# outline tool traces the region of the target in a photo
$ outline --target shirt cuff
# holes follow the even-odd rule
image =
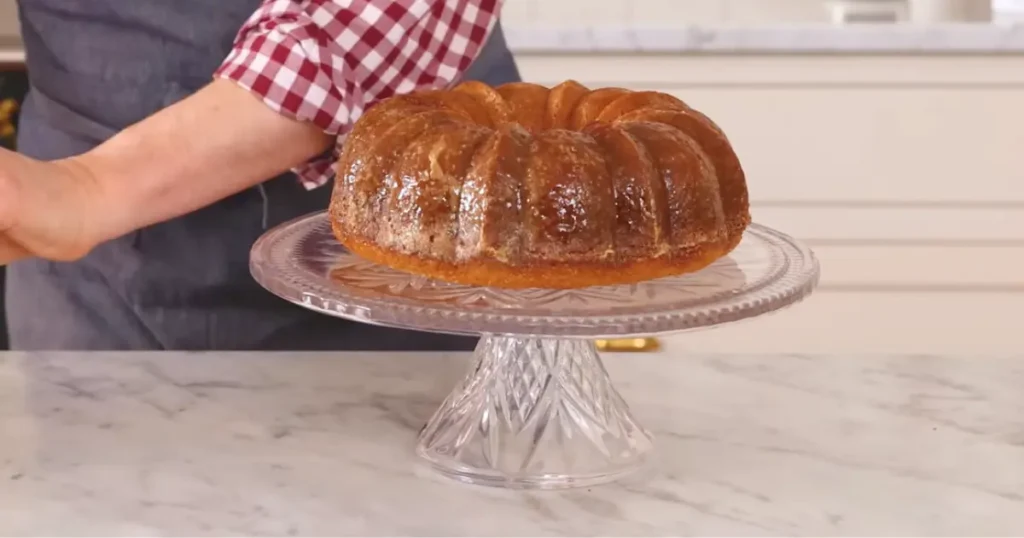
[[[311,122],[331,135],[344,136],[367,107],[392,95],[424,89],[446,87],[458,81],[473,62],[496,23],[501,2],[497,0],[346,0],[267,0],[240,30],[234,47],[214,76],[236,82],[278,113],[297,120]],[[326,184],[333,175],[331,155],[299,166],[295,171],[307,189]]]

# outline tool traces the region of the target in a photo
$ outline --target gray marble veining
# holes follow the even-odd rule
[[[625,484],[568,492],[522,493],[450,484],[421,469],[412,452],[416,433],[463,371],[467,356],[442,354],[98,353],[0,355],[0,534],[5,535],[665,535],[1024,535],[1024,357],[687,356],[664,352],[607,356],[608,369],[639,418],[656,434],[659,450],[657,473]]]
[[[659,27],[628,25],[606,26],[552,26],[507,24],[504,28],[510,46],[516,53],[638,53],[693,54],[808,54],[816,53],[849,54],[874,53],[939,54],[992,53],[999,54],[1024,54],[1024,23],[1004,23],[1000,24],[860,24],[841,26],[826,24],[741,26],[677,25]],[[0,38],[0,62],[16,63],[25,60],[19,38],[12,37]]]
[[[569,26],[562,27],[514,26],[504,28],[512,51],[520,53],[626,53],[633,52],[694,54],[709,53],[735,54],[768,53],[834,53],[838,54],[875,53],[913,53],[934,54],[989,53],[1017,54],[1024,53],[1024,24],[948,24],[934,25],[888,24],[835,26],[826,24],[809,25],[780,25],[749,27],[683,26],[660,27],[620,26],[603,27]]]

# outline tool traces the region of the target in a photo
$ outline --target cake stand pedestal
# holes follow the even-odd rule
[[[639,424],[611,382],[592,340],[596,338],[655,335],[709,327],[765,314],[793,304],[810,294],[818,281],[819,266],[811,251],[792,238],[763,226],[751,225],[737,249],[700,272],[636,284],[567,290],[510,290],[474,287],[439,282],[370,263],[346,251],[333,237],[325,212],[290,221],[266,233],[253,247],[250,266],[255,279],[276,295],[317,312],[361,322],[422,331],[481,335],[469,373],[448,397],[421,432],[416,453],[444,475],[468,483],[515,488],[546,489],[587,486],[616,480],[645,466],[653,447],[651,435]]]

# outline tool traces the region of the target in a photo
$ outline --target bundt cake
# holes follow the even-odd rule
[[[699,270],[734,249],[750,221],[745,174],[726,136],[712,121],[673,96],[657,92],[608,88],[591,90],[572,80],[551,88],[529,83],[514,83],[495,87],[468,81],[448,90],[428,91],[392,97],[369,109],[355,124],[341,151],[329,214],[335,236],[350,251],[378,264],[450,282],[508,288],[567,288],[630,283]]]

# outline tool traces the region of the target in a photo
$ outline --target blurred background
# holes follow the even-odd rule
[[[591,86],[618,86],[671,92],[713,117],[729,133],[747,170],[756,221],[777,227],[810,243],[823,263],[821,290],[803,305],[757,321],[665,340],[666,345],[697,351],[983,353],[1019,351],[1024,289],[1024,25],[1023,0],[506,0],[503,23],[525,79],[549,85],[571,77]],[[25,86],[20,60],[13,0],[0,0],[0,99],[17,99]]]

